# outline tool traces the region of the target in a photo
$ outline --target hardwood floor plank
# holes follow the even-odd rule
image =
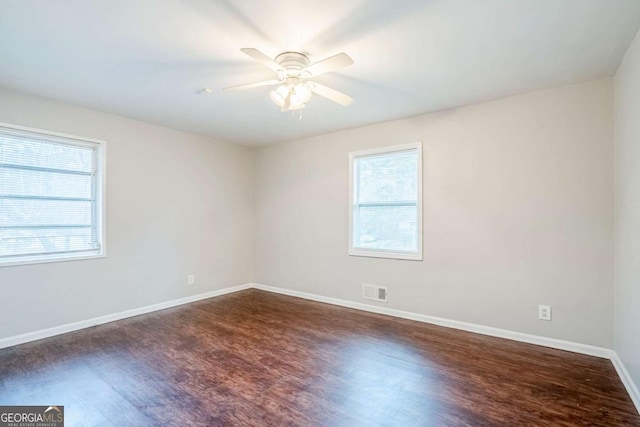
[[[640,417],[608,360],[303,300],[256,290],[248,290],[31,343],[0,350],[0,404],[64,404],[69,426],[394,426],[640,426]]]

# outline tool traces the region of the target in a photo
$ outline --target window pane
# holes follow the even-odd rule
[[[79,175],[30,170],[4,168],[0,167],[0,195],[51,197],[83,198],[88,199],[92,198],[92,176],[88,175]]]
[[[418,250],[417,237],[417,212],[416,205],[411,206],[362,206],[356,210],[356,222],[357,226],[355,247],[361,248],[413,252]]]
[[[91,225],[92,221],[92,202],[87,202],[44,200],[12,199],[4,199],[0,197],[0,228],[4,227],[54,225]]]
[[[0,135],[0,163],[23,166],[34,167],[69,170],[79,172],[92,172],[94,168],[93,161],[93,148],[69,145],[41,140],[36,137],[30,137],[11,135]]]
[[[0,256],[39,254],[97,249],[97,243],[93,242],[91,228],[86,228],[30,229],[0,229]]]
[[[356,158],[356,169],[358,173],[358,202],[405,201],[416,201],[417,195],[417,154],[416,150]]]

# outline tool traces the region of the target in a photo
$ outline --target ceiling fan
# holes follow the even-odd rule
[[[277,79],[268,80],[228,87],[224,90],[239,90],[265,86],[280,85],[270,92],[271,99],[283,112],[290,111],[294,112],[303,108],[314,93],[344,106],[350,105],[353,100],[350,96],[311,80],[317,76],[353,64],[353,60],[346,53],[340,53],[310,65],[310,59],[304,54],[299,52],[283,52],[272,59],[257,49],[244,47],[241,51],[277,73]]]

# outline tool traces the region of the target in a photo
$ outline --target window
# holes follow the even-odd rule
[[[0,124],[0,266],[5,265],[104,256],[103,222],[103,164],[105,144],[101,142]]]
[[[350,255],[417,260],[422,260],[422,155],[421,142],[403,145],[350,153],[351,198],[350,213]]]

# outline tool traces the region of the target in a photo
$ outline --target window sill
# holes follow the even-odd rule
[[[102,252],[104,253],[97,254],[65,256],[46,256],[34,258],[30,258],[26,257],[22,258],[17,258],[11,261],[0,261],[0,268],[5,267],[26,265],[48,263],[75,261],[94,259],[102,258],[106,258],[106,253]]]
[[[381,258],[402,260],[423,261],[422,253],[389,252],[373,250],[349,249],[349,256],[354,256],[376,258]]]

